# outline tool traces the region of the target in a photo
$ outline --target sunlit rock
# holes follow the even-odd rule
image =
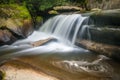
[[[0,65],[0,70],[1,74],[0,75],[2,79],[3,80],[60,80],[52,76],[46,74],[42,72],[38,69],[38,70],[33,66],[32,66],[29,64],[23,62],[15,61],[11,61],[9,62],[8,62],[4,64],[1,66]]]
[[[80,7],[74,6],[55,6],[57,7],[52,8],[59,13],[61,13],[68,12],[66,13],[71,12],[83,12],[85,10]]]

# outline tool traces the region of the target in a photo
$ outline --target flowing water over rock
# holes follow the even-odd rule
[[[53,35],[59,38],[66,43],[68,43],[69,40],[70,42],[70,44],[74,44],[75,42],[75,40],[77,36],[78,32],[80,32],[80,36],[82,39],[84,32],[85,34],[85,29],[88,29],[86,28],[90,26],[86,26],[88,25],[88,21],[89,21],[88,17],[82,17],[82,16],[78,14],[74,14],[72,15],[61,15],[54,17],[50,19],[41,27],[40,31],[42,31]],[[88,37],[90,37],[89,35]]]
[[[120,76],[120,68],[119,70],[120,64],[116,62],[115,62],[109,58],[102,55],[99,55],[91,52],[85,49],[73,45],[76,38],[79,33],[80,33],[81,40],[84,33],[87,33],[88,38],[90,38],[90,35],[88,29],[86,32],[86,28],[88,27],[87,23],[88,21],[88,17],[83,17],[80,15],[76,14],[74,15],[62,15],[56,16],[50,19],[44,24],[40,30],[41,31],[34,31],[34,33],[26,39],[17,41],[11,45],[5,45],[1,47],[0,48],[0,58],[1,66],[5,64],[6,63],[12,63],[16,62],[19,64],[25,64],[31,66],[33,71],[41,72],[59,79],[60,80],[118,80],[120,79],[119,74]],[[36,41],[48,38],[50,37],[54,37],[57,38],[57,41],[53,41],[49,42],[44,45],[36,47],[34,47],[30,44]],[[18,80],[22,80],[24,79],[20,79]]]

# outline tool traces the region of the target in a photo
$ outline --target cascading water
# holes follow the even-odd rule
[[[88,24],[88,19],[89,21],[88,17],[83,17],[79,14],[74,14],[70,15],[59,15],[49,19],[44,25],[43,23],[43,25],[40,29],[40,31],[50,34],[54,35],[55,36],[59,37],[59,39],[60,39],[66,43],[70,44],[69,43],[73,45],[75,42],[78,32],[80,32],[80,38],[82,38],[84,33],[86,32],[84,31],[88,28],[86,27],[90,27],[86,24]]]

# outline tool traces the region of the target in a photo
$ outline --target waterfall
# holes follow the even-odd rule
[[[85,32],[86,28],[90,27],[86,24],[88,24],[88,19],[89,21],[88,17],[84,17],[79,14],[73,14],[71,15],[60,15],[53,17],[49,19],[44,23],[40,29],[40,31],[50,34],[51,34],[58,37],[63,41],[66,43],[74,44],[79,31],[80,31],[80,35],[79,35],[81,38],[82,40],[83,35],[86,31]]]

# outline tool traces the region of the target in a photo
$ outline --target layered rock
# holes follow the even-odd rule
[[[90,18],[89,23],[90,26],[89,29],[91,36],[91,40],[98,42],[107,44],[120,46],[120,41],[119,43],[120,39],[119,37],[120,33],[120,22],[119,24],[120,18],[120,10],[118,9],[116,10],[106,10],[95,12],[92,14],[91,14],[89,18]]]
[[[113,59],[116,60],[120,61],[120,47],[118,46],[111,45],[100,43],[95,42],[93,41],[84,40],[80,41],[77,41],[76,44],[80,46],[82,45],[85,49],[86,48],[91,51],[95,52],[95,53],[104,55]]]
[[[84,40],[80,41],[82,40],[77,39],[76,44],[77,44],[78,42],[79,46],[81,46],[88,49],[89,50],[90,50],[97,53],[106,55],[107,56],[115,59],[120,60],[120,36],[119,38],[120,34],[120,22],[119,24],[120,18],[120,10],[118,9],[114,10],[106,10],[96,11],[90,14],[89,15],[89,23],[88,21],[89,28],[88,26],[87,31],[84,35]],[[88,33],[90,38],[89,40],[88,38]]]

